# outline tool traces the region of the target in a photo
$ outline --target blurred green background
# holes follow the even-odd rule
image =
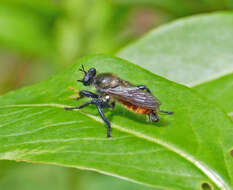
[[[0,94],[43,80],[62,70],[82,56],[101,53],[108,54],[114,54],[129,43],[137,39],[145,33],[154,28],[160,25],[178,18],[200,13],[211,12],[219,10],[231,10],[233,7],[233,0],[119,0],[21,0],[0,0]],[[42,164],[34,164],[9,161],[0,161],[0,189],[9,190],[15,189],[20,190],[95,190],[119,189],[126,190],[132,189],[137,190],[148,190],[153,188],[151,188],[92,172],[82,171],[72,168],[66,168]]]

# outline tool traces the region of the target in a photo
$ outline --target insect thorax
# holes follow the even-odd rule
[[[104,73],[97,75],[97,77],[95,79],[94,84],[97,89],[100,89],[113,88],[120,85],[121,81],[120,78],[119,78],[112,74],[108,73]]]

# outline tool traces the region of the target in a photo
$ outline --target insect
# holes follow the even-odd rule
[[[108,127],[107,132],[107,137],[111,137],[111,125],[106,117],[103,112],[103,108],[114,108],[116,101],[120,103],[130,110],[138,114],[147,114],[150,121],[155,122],[159,122],[158,111],[167,114],[173,114],[173,112],[165,111],[159,109],[161,104],[157,98],[153,96],[150,90],[144,85],[139,85],[137,86],[133,85],[127,81],[122,79],[111,73],[103,73],[97,74],[95,68],[90,69],[86,72],[83,65],[81,70],[84,74],[83,80],[76,80],[79,82],[83,83],[84,86],[89,86],[94,85],[97,93],[96,94],[92,92],[85,90],[80,91],[78,99],[85,97],[92,99],[85,103],[80,106],[74,107],[65,107],[64,109],[66,110],[81,109],[91,104],[96,106],[101,117]]]

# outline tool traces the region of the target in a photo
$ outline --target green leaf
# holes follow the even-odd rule
[[[222,107],[225,111],[233,120],[233,100],[232,102],[233,96],[233,74],[229,74],[218,79],[204,83],[193,88],[202,94],[208,96],[208,99],[212,100],[215,103]]]
[[[1,4],[9,5],[11,7],[15,7],[26,10],[31,12],[36,13],[46,18],[48,19],[46,20],[50,20],[51,17],[57,17],[60,13],[61,15],[61,11],[58,5],[59,5],[58,3],[51,0],[42,0],[44,1],[39,0],[35,0],[31,1],[27,0],[1,0]]]
[[[142,185],[119,179],[114,177],[86,171],[81,171],[74,168],[62,167],[57,166],[53,165],[43,164],[33,164],[21,162],[15,162],[11,161],[1,160],[0,163],[1,170],[0,171],[0,189],[9,190],[13,190],[16,186],[18,190],[61,190],[74,189],[97,190],[109,190],[109,186],[113,190],[132,190],[156,190],[153,188]],[[14,183],[11,182],[14,181]]]
[[[182,0],[113,0],[114,2],[126,5],[141,6],[155,7],[157,9],[161,9],[172,14],[176,16],[181,16],[188,15],[201,12],[205,12],[209,11],[220,10],[231,9],[232,7],[232,3],[226,1],[230,1],[232,0],[227,0],[223,2],[222,0],[188,0],[190,1]]]
[[[183,0],[145,0],[113,0],[113,2],[120,4],[126,5],[141,6],[150,6],[158,8],[160,8],[176,15],[181,16],[186,14],[190,14],[190,13],[194,7],[189,6],[195,4],[195,2],[190,2],[190,0],[187,4],[187,1]]]
[[[156,74],[163,76],[169,79],[188,86],[192,86],[229,74],[233,72],[233,56],[232,52],[233,44],[233,24],[233,13],[217,13],[215,14],[208,14],[182,19],[161,27],[150,32],[150,33],[134,43],[121,50],[117,55],[121,57],[137,64]]]
[[[43,82],[5,95],[0,98],[1,105],[0,114],[0,159],[6,159],[55,164],[84,169],[92,170],[163,189],[198,189],[209,188],[229,190],[233,187],[233,159],[230,152],[233,147],[232,135],[233,131],[231,120],[216,106],[201,98],[192,90],[186,87],[164,79],[123,60],[108,56],[95,56],[84,58],[63,73]],[[82,78],[83,73],[78,70],[83,63],[86,69],[94,67],[100,72],[114,72],[122,78],[137,84],[146,84],[163,104],[162,109],[176,112],[173,116],[160,115],[161,121],[157,123],[149,123],[144,116],[133,114],[119,105],[112,111],[105,110],[106,115],[112,123],[112,132],[113,138],[106,138],[106,129],[94,106],[90,106],[85,109],[77,111],[64,111],[64,106],[79,105],[87,100],[74,101],[68,98],[72,93],[66,88],[77,86],[79,90],[85,89],[81,83],[76,84],[76,80]]]
[[[228,0],[226,1],[228,6],[229,7],[232,9],[233,9],[233,1],[232,0]]]
[[[51,36],[49,35],[50,31],[43,21],[38,17],[31,13],[26,11],[22,11],[19,9],[7,6],[3,4],[0,7],[0,46],[6,48],[16,50],[23,53],[42,56],[50,56],[54,53],[53,42]]]
[[[10,190],[14,189],[21,190],[63,190],[70,186],[72,181],[74,177],[75,169],[69,168],[65,168],[51,165],[41,164],[32,164],[20,162],[7,161],[5,160],[0,162],[1,171],[0,176],[0,188],[6,190]],[[78,185],[80,179],[76,176],[75,180]],[[80,172],[76,170],[77,173]]]

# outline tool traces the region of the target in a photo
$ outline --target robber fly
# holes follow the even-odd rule
[[[113,74],[109,73],[104,73],[96,74],[96,69],[94,68],[89,69],[87,73],[82,64],[82,69],[80,69],[84,74],[84,78],[81,80],[76,80],[86,86],[94,85],[96,89],[97,94],[84,90],[80,91],[78,99],[85,97],[91,98],[91,100],[78,107],[65,107],[65,110],[80,109],[92,104],[96,106],[101,117],[108,127],[107,133],[107,137],[111,137],[111,125],[110,123],[104,114],[102,108],[114,108],[115,104],[115,100],[123,105],[128,109],[138,114],[147,114],[150,121],[155,122],[159,122],[158,111],[167,114],[173,114],[173,112],[163,111],[159,109],[161,103],[152,95],[150,90],[146,86],[142,85],[137,86],[133,85],[127,81],[121,79]]]

